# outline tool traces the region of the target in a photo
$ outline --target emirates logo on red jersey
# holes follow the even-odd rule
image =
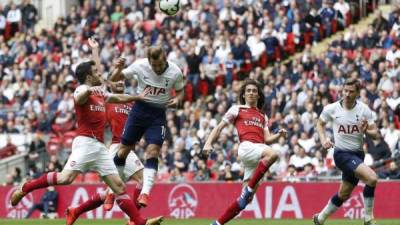
[[[261,128],[265,128],[264,127],[263,123],[262,123],[260,118],[254,117],[252,117],[251,120],[244,120],[244,125],[249,126],[256,126]]]

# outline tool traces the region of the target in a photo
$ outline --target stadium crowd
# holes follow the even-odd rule
[[[359,77],[363,84],[360,100],[368,104],[377,114],[377,122],[384,137],[379,141],[367,140],[364,146],[367,164],[377,168],[380,178],[400,179],[397,161],[388,160],[399,155],[400,125],[399,117],[400,89],[400,10],[398,6],[385,18],[379,12],[366,32],[356,32],[350,24],[359,18],[354,12],[355,4],[344,0],[247,0],[182,1],[182,10],[176,17],[167,17],[156,9],[153,1],[81,1],[81,5],[72,7],[67,16],[58,19],[51,30],[34,31],[38,16],[37,9],[27,0],[19,5],[11,3],[0,7],[0,134],[35,133],[34,138],[28,149],[27,162],[30,176],[38,176],[43,169],[47,171],[60,171],[71,146],[75,125],[72,93],[77,83],[72,71],[78,63],[90,57],[90,51],[86,41],[90,37],[95,36],[101,45],[102,72],[106,80],[116,58],[124,56],[129,64],[138,58],[145,57],[145,47],[151,44],[161,45],[168,51],[168,59],[180,66],[187,78],[185,100],[179,108],[168,110],[167,139],[163,145],[158,175],[160,181],[173,182],[218,180],[233,181],[240,179],[243,172],[237,157],[238,141],[232,126],[224,130],[214,148],[211,159],[206,162],[198,156],[206,137],[231,105],[236,103],[241,80],[248,78],[259,80],[263,86],[266,103],[264,109],[269,119],[269,125],[272,132],[285,128],[290,132],[286,140],[282,138],[272,146],[281,156],[269,171],[268,179],[291,181],[310,180],[338,175],[333,162],[332,152],[322,148],[315,130],[316,121],[324,106],[340,98],[341,85],[346,77]],[[346,26],[347,31],[331,44],[328,49],[319,55],[311,53],[311,46]],[[36,162],[43,148],[51,156],[45,168],[36,168]],[[7,176],[8,185],[20,181],[25,176],[18,168]],[[0,152],[2,158],[17,153],[16,148],[11,141]],[[300,49],[303,53],[286,64],[281,61]],[[143,158],[144,141],[136,145],[136,152]],[[126,83],[128,93],[135,92],[136,82]],[[269,64],[273,70],[264,70]]]

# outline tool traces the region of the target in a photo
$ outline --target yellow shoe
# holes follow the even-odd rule
[[[23,192],[22,189],[22,188],[25,183],[22,184],[15,190],[11,196],[11,204],[13,207],[16,206],[27,193]]]
[[[151,218],[147,220],[145,225],[160,225],[163,220],[163,216],[158,216],[160,217]]]
[[[368,221],[364,221],[364,225],[378,225],[376,221],[375,220],[372,220]]]

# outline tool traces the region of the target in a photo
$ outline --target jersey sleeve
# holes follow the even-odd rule
[[[365,118],[368,122],[368,126],[369,125],[375,124],[376,119],[377,121],[377,116],[375,112],[373,112],[367,105],[366,108],[364,115],[364,120]]]
[[[332,121],[333,119],[332,115],[333,113],[333,107],[334,105],[332,104],[330,104],[324,107],[322,112],[321,113],[319,118],[324,122]]]
[[[126,68],[122,70],[122,73],[126,79],[138,79],[138,75],[140,70],[139,68],[139,64],[136,62],[133,63],[129,66]]]
[[[223,118],[224,121],[228,123],[233,123],[236,118],[238,115],[239,111],[239,107],[237,106],[232,106],[225,114]]]
[[[76,101],[79,95],[83,92],[87,91],[89,88],[89,86],[85,85],[81,85],[77,87],[74,92],[73,95],[74,100]]]
[[[177,79],[176,79],[174,88],[178,91],[183,89],[185,84],[185,81],[184,81],[182,72],[179,69],[179,73],[177,75]]]

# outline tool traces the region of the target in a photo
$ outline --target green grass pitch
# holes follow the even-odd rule
[[[228,223],[227,225],[313,225],[312,220],[274,220],[260,219],[256,220],[250,219],[237,219]],[[4,220],[0,219],[0,225],[65,225],[65,219],[51,220],[36,219],[22,220]],[[126,220],[117,219],[109,220],[104,219],[98,220],[93,220],[81,219],[76,222],[75,225],[126,225]],[[161,225],[209,225],[211,222],[211,220],[203,219],[194,219],[180,220],[166,219]],[[329,220],[323,225],[363,225],[363,220]],[[377,220],[379,225],[400,225],[400,219],[396,220]]]

